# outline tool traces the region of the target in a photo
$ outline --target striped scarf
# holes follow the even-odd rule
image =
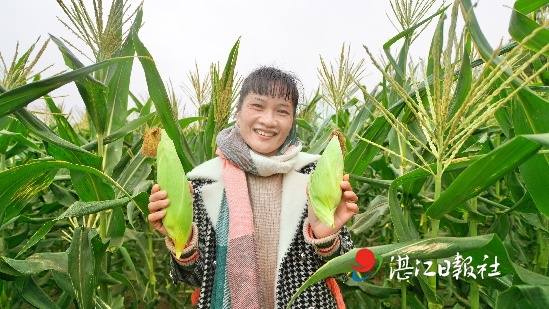
[[[255,247],[253,219],[246,178],[246,173],[262,176],[268,176],[278,173],[286,173],[292,169],[302,148],[300,143],[295,136],[295,121],[292,130],[276,156],[266,157],[251,150],[241,136],[239,127],[235,125],[220,132],[216,139],[218,156],[223,159],[223,179],[225,184],[218,222],[216,228],[216,267],[211,304],[211,308],[260,308],[262,299],[261,290],[261,282]]]

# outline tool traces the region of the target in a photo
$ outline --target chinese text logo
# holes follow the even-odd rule
[[[487,254],[483,256],[483,263],[476,266],[472,265],[474,259],[470,256],[465,258],[458,252],[452,262],[445,260],[438,264],[436,271],[430,269],[433,265],[433,261],[426,261],[422,262],[416,259],[414,266],[407,255],[403,256],[398,255],[396,259],[393,255],[390,260],[392,263],[396,262],[396,269],[393,269],[393,266],[390,267],[390,279],[396,278],[398,280],[407,280],[411,278],[411,276],[417,276],[422,270],[424,275],[429,277],[437,275],[441,277],[453,276],[455,279],[459,279],[459,277],[476,279],[478,277],[483,280],[486,276],[491,277],[502,275],[498,270],[499,264],[496,256],[495,255],[492,261]],[[491,265],[487,263],[492,262]]]

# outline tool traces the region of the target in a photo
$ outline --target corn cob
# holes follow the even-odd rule
[[[342,135],[338,132],[334,132],[330,141],[326,147],[323,153],[317,162],[315,170],[309,179],[308,186],[308,194],[309,202],[316,216],[325,224],[334,228],[334,214],[341,200],[342,192],[340,184],[342,180],[344,163],[342,150],[344,145]]]
[[[144,154],[150,156],[156,155],[157,163],[157,181],[161,189],[167,191],[167,197],[170,201],[170,206],[165,208],[166,214],[162,221],[165,228],[174,245],[176,258],[179,258],[191,233],[192,221],[193,216],[192,199],[188,186],[188,182],[185,176],[185,173],[174,146],[173,142],[168,136],[165,130],[157,128],[146,133],[143,149]],[[154,146],[157,142],[157,147]]]

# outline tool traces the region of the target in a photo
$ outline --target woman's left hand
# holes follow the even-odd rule
[[[310,204],[308,208],[308,219],[315,237],[315,238],[320,239],[335,233],[343,226],[344,226],[349,219],[358,213],[359,209],[357,204],[358,198],[354,192],[349,181],[349,175],[345,174],[342,181],[340,183],[342,190],[342,197],[340,203],[337,208],[334,215],[334,221],[335,227],[333,228],[324,224],[324,223],[320,221],[314,212]]]

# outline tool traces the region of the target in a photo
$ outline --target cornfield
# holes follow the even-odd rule
[[[344,171],[350,174],[353,187],[359,198],[360,213],[348,224],[357,248],[324,264],[294,295],[326,277],[337,276],[347,308],[549,308],[549,61],[549,33],[547,21],[548,0],[516,0],[509,25],[510,42],[493,50],[478,23],[470,0],[458,0],[437,9],[431,0],[391,0],[400,33],[386,41],[384,57],[376,56],[365,46],[360,53],[374,65],[366,67],[366,60],[351,61],[349,48],[343,45],[339,60],[319,62],[319,90],[298,107],[298,136],[304,143],[304,151],[317,154],[323,150],[334,128],[347,136]],[[130,11],[123,0],[114,0],[105,20],[101,1],[93,1],[93,10],[87,10],[81,1],[57,1],[65,13],[64,25],[89,47],[94,64],[86,66],[79,60],[81,53],[69,41],[52,35],[41,46],[36,43],[10,60],[0,57],[0,280],[0,308],[191,308],[192,286],[173,283],[169,276],[169,255],[162,237],[147,223],[149,193],[156,177],[155,162],[141,154],[144,132],[151,127],[162,127],[173,141],[179,158],[186,171],[215,156],[215,138],[222,129],[232,124],[231,116],[241,80],[236,71],[240,39],[230,49],[224,66],[213,64],[207,74],[190,73],[192,102],[196,107],[196,115],[179,118],[181,105],[160,76],[151,54],[138,36],[143,19],[142,7]],[[74,81],[87,111],[81,123],[72,123],[49,92]],[[39,60],[45,48],[58,47],[68,71],[45,78]],[[409,56],[410,48],[428,23],[436,24],[428,54],[420,62]],[[357,253],[366,247],[382,260],[377,274],[356,273]],[[129,91],[133,65],[143,67],[150,98],[142,100]],[[366,70],[377,70],[382,78],[374,87],[361,83]],[[30,112],[26,106],[37,99],[45,102],[46,116]]]

